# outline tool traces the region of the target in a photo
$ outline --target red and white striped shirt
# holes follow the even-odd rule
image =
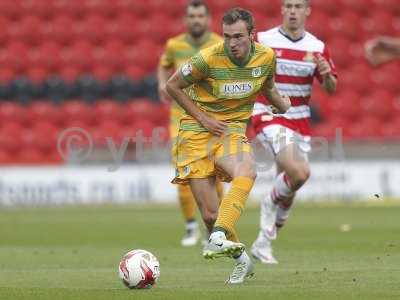
[[[310,33],[305,32],[302,37],[297,40],[291,39],[280,27],[276,27],[267,31],[258,33],[257,38],[258,42],[275,50],[277,63],[276,67],[275,84],[280,94],[285,94],[290,97],[292,106],[286,113],[279,117],[275,117],[271,120],[267,121],[263,120],[262,116],[269,112],[268,101],[263,96],[259,96],[256,101],[253,113],[252,122],[257,135],[266,126],[274,124],[278,124],[299,132],[301,135],[310,136],[310,109],[309,104],[314,76],[322,83],[322,77],[319,73],[314,58],[315,53],[320,53],[329,63],[333,73],[336,77],[336,70],[325,44]]]

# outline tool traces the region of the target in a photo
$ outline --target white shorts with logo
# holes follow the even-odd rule
[[[272,124],[264,127],[262,131],[257,136],[257,138],[267,150],[271,150],[274,156],[275,156],[290,144],[295,143],[302,157],[308,160],[308,154],[311,150],[311,136],[304,136],[284,126],[277,124]]]

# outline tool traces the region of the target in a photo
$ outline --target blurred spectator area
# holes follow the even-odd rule
[[[73,126],[89,128],[99,142],[102,137],[109,136],[120,142],[124,134],[139,129],[149,132],[156,127],[168,128],[168,109],[159,103],[157,96],[157,83],[154,75],[159,57],[168,38],[183,31],[182,17],[186,1],[140,0],[12,0],[0,0],[0,94],[0,163],[60,163],[61,159],[56,150],[56,137],[60,130]],[[318,37],[327,42],[339,73],[339,89],[335,96],[326,96],[316,84],[312,103],[315,114],[314,135],[334,138],[335,128],[343,128],[344,141],[397,141],[400,137],[400,86],[400,63],[392,63],[375,70],[366,63],[363,56],[363,44],[367,39],[380,35],[397,35],[400,31],[400,9],[399,0],[312,0],[313,10],[307,29]],[[252,11],[255,17],[257,30],[263,30],[280,24],[280,0],[263,1],[259,0],[216,0],[208,1],[213,18],[212,29],[219,33],[221,29],[220,22],[222,14],[227,8],[239,5]]]

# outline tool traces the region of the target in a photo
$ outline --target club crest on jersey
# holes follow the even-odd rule
[[[256,78],[261,76],[262,72],[262,68],[260,67],[256,67],[258,68],[253,68],[252,73],[252,77],[256,77]]]
[[[307,52],[305,56],[303,57],[303,61],[309,62],[313,62],[314,61],[314,57],[313,52]]]
[[[275,50],[275,52],[277,57],[281,57],[282,55],[282,50]]]
[[[235,82],[231,83],[226,83],[221,85],[220,88],[220,94],[225,97],[236,98],[244,97],[250,94],[253,89],[253,84],[250,82]]]
[[[192,65],[189,63],[187,63],[183,65],[181,69],[183,75],[186,76],[190,75],[192,72]]]

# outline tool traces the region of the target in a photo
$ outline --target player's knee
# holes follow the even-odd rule
[[[252,163],[248,163],[242,166],[241,167],[237,173],[235,177],[246,177],[252,179],[254,182],[257,176],[257,175],[255,163],[251,162]]]
[[[295,166],[292,170],[291,175],[292,175],[290,179],[294,189],[296,190],[300,188],[308,179],[310,175],[310,170],[308,166],[304,165],[298,165],[300,166]]]

